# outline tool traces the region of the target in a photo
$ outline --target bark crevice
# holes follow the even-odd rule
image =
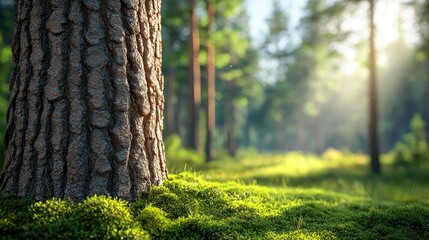
[[[160,1],[120,1],[108,0],[105,5],[98,1],[85,0],[49,1],[32,1],[17,0],[15,37],[13,50],[15,65],[10,85],[11,97],[7,118],[8,122],[5,139],[5,164],[1,179],[1,189],[14,194],[44,199],[51,197],[63,197],[78,201],[93,195],[112,195],[131,200],[147,192],[152,184],[160,184],[167,176],[162,138],[163,120],[162,111],[163,105],[160,45]]]

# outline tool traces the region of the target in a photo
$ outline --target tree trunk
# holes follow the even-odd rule
[[[233,91],[233,81],[231,81],[233,80],[227,81],[227,90],[225,93],[225,101],[226,107],[225,105],[226,111],[225,115],[226,133],[226,148],[228,152],[231,156],[235,156],[235,151],[236,151],[235,147],[234,136],[234,110],[233,95],[232,97]]]
[[[375,36],[375,22],[374,24],[375,5],[374,0],[369,0],[370,8],[370,42],[369,65],[369,145],[371,161],[371,169],[373,173],[378,174],[381,172],[379,157],[377,121],[377,88],[376,59]]]
[[[297,150],[304,152],[305,152],[304,141],[304,130],[303,117],[301,111],[297,114],[296,134],[297,144]]]
[[[1,179],[1,190],[14,194],[42,199],[53,197],[71,199],[77,201],[93,195],[110,195],[128,199],[135,199],[147,192],[152,184],[161,184],[167,175],[162,137],[163,123],[163,78],[161,72],[161,43],[160,0],[124,1],[108,1],[103,5],[99,1],[57,0],[46,1],[38,0],[32,1],[16,0],[16,6],[13,57],[16,64],[10,82],[11,94],[5,138],[5,164]]]
[[[200,150],[199,137],[200,133],[199,124],[199,112],[201,104],[201,86],[200,82],[201,80],[199,58],[198,60],[200,46],[199,39],[199,22],[198,17],[196,12],[197,5],[196,0],[190,0],[191,5],[190,38],[190,92],[189,115],[189,132],[188,136],[189,140],[189,146],[193,149],[198,151]]]
[[[320,155],[322,152],[323,145],[322,140],[321,127],[321,113],[318,114],[318,115],[314,117],[314,148],[315,154]]]
[[[213,159],[215,152],[214,154],[213,134],[215,126],[215,49],[212,38],[214,21],[215,21],[215,11],[213,2],[209,0],[206,0],[208,16],[208,29],[207,52],[207,95],[206,128],[206,145],[205,149],[206,161],[210,161]]]
[[[425,108],[426,114],[426,120],[425,125],[426,129],[426,140],[429,144],[429,39],[427,40],[428,42],[426,48],[426,62],[427,70],[426,68],[427,73],[426,86],[426,97],[424,98],[424,102],[425,101],[423,106],[426,106],[426,110]]]
[[[427,66],[426,70],[427,74],[426,85],[426,97],[424,98],[424,102],[423,106],[426,106],[426,120],[425,125],[426,129],[426,140],[429,144],[429,91],[429,36],[427,35],[423,36],[424,46],[425,44],[426,60],[426,66]],[[429,0],[426,0],[423,5],[424,9],[425,17],[425,21],[426,31],[429,32]],[[417,8],[417,12],[419,7],[417,1],[414,1],[414,8]]]
[[[175,66],[172,62],[169,67],[169,71],[167,87],[168,87],[167,94],[168,92],[167,101],[167,133],[168,135],[177,134],[177,128],[175,122],[175,88],[176,74],[176,70]]]
[[[176,112],[177,124],[176,123],[177,132],[180,137],[181,140],[185,140],[188,139],[186,133],[186,119],[189,114],[190,113],[186,112],[187,108],[187,101],[186,101],[188,98],[186,89],[184,88],[180,89],[179,87],[179,94]]]
[[[285,129],[286,125],[283,115],[281,121],[276,123],[276,134],[275,132],[276,140],[275,147],[278,152],[285,152],[286,145],[285,140]]]

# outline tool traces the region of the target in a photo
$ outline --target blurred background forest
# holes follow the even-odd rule
[[[337,0],[310,0],[304,1],[282,0],[265,1],[255,0],[230,0],[226,1],[196,0],[163,0],[163,69],[165,77],[165,130],[167,154],[171,158],[190,158],[196,161],[210,160],[235,155],[241,151],[277,153],[296,151],[312,154],[327,154],[333,151],[351,152],[365,154],[369,152],[368,130],[369,112],[370,23],[369,1]],[[429,117],[429,2],[424,0],[377,0],[374,9],[376,64],[377,72],[378,140],[380,153],[391,153],[392,161],[398,164],[416,164],[428,163],[427,136]],[[13,36],[13,1],[0,0],[0,136],[4,135],[8,98],[8,81],[12,66],[11,47]],[[4,149],[1,137],[0,150]]]

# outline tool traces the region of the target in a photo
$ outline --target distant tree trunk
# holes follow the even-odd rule
[[[423,106],[426,106],[426,120],[425,125],[426,129],[426,140],[429,144],[429,39],[427,39],[426,48],[426,68],[427,73],[426,86],[426,97],[424,98],[424,102],[425,101]]]
[[[210,161],[213,159],[214,155],[213,133],[215,128],[215,48],[213,42],[213,30],[215,18],[215,10],[213,2],[210,0],[206,0],[208,16],[208,27],[207,50],[207,94],[206,125],[206,144],[205,151],[206,161]]]
[[[185,116],[189,115],[187,111],[186,113],[187,108],[186,108],[188,96],[186,94],[186,89],[182,88],[179,92],[181,92],[179,94],[176,112],[177,122],[176,126],[178,134],[182,140],[186,140],[186,126],[185,121],[187,117]]]
[[[371,169],[373,173],[380,174],[381,170],[379,158],[379,154],[377,122],[377,86],[376,59],[375,36],[375,25],[374,21],[375,9],[375,5],[374,0],[369,0],[370,8],[369,14],[370,22],[370,42],[369,65],[369,145],[371,161]]]
[[[189,132],[188,136],[189,140],[189,146],[193,149],[199,151],[200,149],[200,141],[199,137],[200,133],[199,122],[199,112],[201,104],[201,85],[200,66],[198,57],[200,48],[199,35],[199,22],[197,14],[197,4],[196,0],[190,0],[191,5],[190,36],[190,92],[189,115]]]
[[[226,103],[225,109],[226,111],[225,115],[226,133],[226,148],[228,153],[232,156],[234,156],[236,151],[235,147],[234,136],[234,107],[232,94],[233,90],[233,81],[227,81],[227,92],[225,93],[226,97],[225,101]]]
[[[246,121],[244,124],[243,128],[243,132],[242,143],[244,147],[250,147],[250,133],[251,129],[249,121]]]
[[[321,154],[322,152],[323,145],[322,141],[321,126],[320,128],[321,122],[321,115],[319,112],[319,115],[315,116],[314,119],[314,137],[315,153],[317,154]]]
[[[304,142],[304,130],[303,121],[303,117],[301,112],[300,111],[297,115],[297,125],[296,132],[297,146],[297,150],[301,151],[305,151]]]
[[[285,150],[285,144],[286,146],[285,139],[285,130],[286,124],[284,118],[285,117],[281,117],[283,118],[280,122],[276,123],[276,134],[275,132],[276,138],[276,150],[280,152],[286,151]]]
[[[109,1],[104,4],[99,1],[57,0],[46,1],[40,0],[31,1],[17,0],[16,5],[13,57],[16,63],[10,83],[11,94],[5,138],[5,158],[4,171],[1,176],[1,189],[9,193],[41,199],[53,197],[81,200],[92,195],[112,195],[127,199],[134,199],[147,192],[152,184],[160,185],[167,176],[162,136],[163,124],[163,78],[161,72],[161,43],[160,0],[125,1]]]
[[[175,92],[176,70],[175,66],[172,62],[169,67],[169,71],[167,87],[168,88],[167,93],[168,93],[167,98],[167,133],[168,135],[177,134],[177,128],[175,122]]]
[[[425,17],[426,29],[428,35],[427,35],[423,38],[425,42],[426,56],[427,75],[426,92],[426,98],[424,104],[425,107],[426,105],[426,117],[427,121],[425,125],[426,127],[426,140],[429,144],[429,35],[429,0],[424,1],[423,9],[424,8],[423,12]],[[416,4],[416,2],[413,3]]]

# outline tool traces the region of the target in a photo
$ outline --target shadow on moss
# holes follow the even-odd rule
[[[144,239],[150,238],[157,239],[429,239],[429,208],[421,204],[401,205],[397,203],[375,201],[367,197],[358,197],[315,189],[270,188],[259,186],[247,186],[234,182],[210,182],[192,173],[184,173],[177,175],[172,175],[163,186],[153,187],[150,193],[144,198],[131,203],[110,197],[96,196],[79,203],[56,199],[39,202],[23,199],[0,193],[0,237],[7,239]]]

